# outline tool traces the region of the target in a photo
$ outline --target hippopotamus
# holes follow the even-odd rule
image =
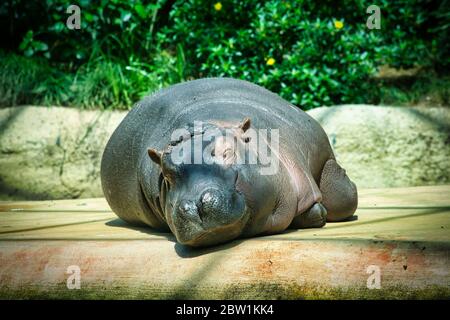
[[[246,81],[228,78],[205,78],[176,84],[144,98],[134,106],[115,130],[105,148],[101,163],[101,181],[104,194],[111,208],[120,218],[133,225],[147,226],[160,231],[172,232],[180,244],[194,247],[209,246],[227,242],[233,239],[280,233],[288,229],[319,228],[328,223],[350,219],[357,207],[357,188],[337,162],[327,136],[320,124],[299,108],[266,89]]]

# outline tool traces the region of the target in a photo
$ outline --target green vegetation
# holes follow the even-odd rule
[[[397,105],[404,106],[413,105],[446,106],[450,106],[450,77],[439,77],[435,75],[423,75],[423,74],[404,80],[398,77],[395,81],[381,80],[378,84],[378,90],[376,90],[376,97],[374,94],[371,100],[375,103],[385,105]]]
[[[159,0],[150,1],[116,0],[94,2],[83,0],[76,3],[81,9],[81,30],[71,30],[66,27],[67,9],[74,2],[67,0],[48,0],[42,3],[17,0],[10,0],[0,4],[0,28],[9,30],[6,43],[0,53],[0,106],[29,104],[128,109],[140,98],[158,89],[177,82],[203,77],[219,76],[240,78],[259,84],[275,92],[303,109],[343,103],[373,103],[406,104],[426,103],[429,96],[433,103],[448,105],[449,86],[448,67],[448,1],[402,0],[381,0],[377,3],[381,10],[381,30],[369,30],[365,24],[369,15],[365,12],[371,1],[342,1],[338,8],[334,1],[225,0],[221,1],[191,0],[187,1]],[[380,66],[386,65],[398,68],[421,67],[424,71],[419,75],[411,77],[407,83],[381,80],[375,77]]]

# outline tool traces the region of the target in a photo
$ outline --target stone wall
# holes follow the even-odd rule
[[[348,105],[336,107],[324,107],[312,110],[308,113],[321,123],[329,137],[339,163],[346,169],[348,174],[359,188],[399,187],[446,184],[450,184],[450,108],[423,108],[385,107],[361,105]]]
[[[41,107],[26,106],[0,109],[0,199],[52,199],[98,197],[102,196],[99,174],[101,155],[109,137],[126,114],[125,112],[91,111],[57,107]],[[410,186],[444,184],[450,184],[450,109],[442,108],[414,108],[363,106],[350,106],[324,107],[308,112],[321,123],[328,134],[339,161],[359,188]]]
[[[0,199],[58,199],[84,197],[97,197],[102,196],[99,174],[101,156],[108,139],[125,115],[123,112],[112,112],[90,111],[57,107],[32,107],[28,106],[0,109]]]

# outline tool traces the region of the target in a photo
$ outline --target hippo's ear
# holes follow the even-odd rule
[[[148,148],[148,154],[151,160],[156,163],[156,164],[161,165],[161,152],[157,151],[157,150],[152,148]]]
[[[245,118],[239,126],[243,131],[244,132],[245,132],[250,128],[251,122],[249,118]]]

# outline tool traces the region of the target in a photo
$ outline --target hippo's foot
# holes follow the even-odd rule
[[[327,217],[327,221],[330,222],[344,221],[353,215],[356,210],[358,202],[357,190],[355,184],[347,177],[345,170],[338,165],[335,160],[332,159],[327,161],[323,168],[320,183],[320,190],[322,194],[322,203],[327,209],[328,214]]]
[[[310,209],[305,212],[294,218],[290,226],[292,228],[318,228],[323,227],[326,223],[327,215],[327,211],[325,207],[320,203],[315,203]]]

